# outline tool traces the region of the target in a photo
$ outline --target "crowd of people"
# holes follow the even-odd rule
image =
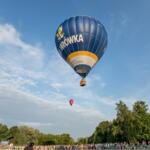
[[[129,144],[125,142],[126,143],[113,143],[97,144],[92,144],[76,145],[78,144],[74,145],[57,145],[41,146],[35,146],[34,143],[31,143],[26,146],[16,146],[12,145],[8,147],[0,147],[0,150],[101,150],[106,149],[104,150],[109,149],[107,150],[111,149],[115,150],[116,149],[120,150],[123,149],[129,150],[134,149],[150,150],[150,142],[145,142],[133,144]]]
[[[40,146],[36,146],[35,149],[33,148],[35,147],[31,144],[28,149],[25,148],[24,150],[96,150],[111,149],[129,149],[127,150],[132,149],[145,149],[150,150],[150,142],[145,142],[133,144],[129,144],[125,142],[126,143],[113,143],[97,144],[93,144],[77,145],[61,145],[45,146],[44,148]],[[32,149],[31,148],[32,146]]]
[[[139,143],[135,144],[119,143],[108,143],[104,144],[92,144],[82,145],[78,145],[62,146],[56,146],[54,150],[96,150],[111,149],[129,149],[127,150],[132,149],[145,149],[150,150],[150,143]]]

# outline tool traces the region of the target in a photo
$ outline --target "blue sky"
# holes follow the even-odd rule
[[[26,124],[39,129],[42,131],[57,134],[67,132],[76,138],[82,136],[88,136],[92,133],[99,122],[106,119],[112,120],[115,116],[115,103],[122,99],[129,107],[137,100],[144,100],[150,105],[150,98],[149,94],[150,88],[150,58],[150,44],[149,40],[150,30],[150,2],[147,0],[142,1],[140,0],[123,0],[125,1],[115,0],[110,1],[106,0],[57,0],[53,1],[47,0],[25,0],[0,0],[0,121],[9,125],[9,126]],[[103,23],[108,33],[108,45],[107,50],[100,62],[92,70],[87,78],[88,85],[84,88],[79,87],[79,82],[80,78],[60,57],[56,50],[54,38],[56,30],[59,24],[69,17],[78,15],[87,15],[95,17]],[[70,98],[75,98],[75,105],[69,108],[68,101]]]

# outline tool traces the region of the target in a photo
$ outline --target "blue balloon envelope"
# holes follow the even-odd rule
[[[72,17],[64,21],[58,28],[56,32],[55,40],[57,49],[59,53],[62,57],[75,71],[77,73],[83,78],[85,78],[94,66],[100,59],[103,55],[107,46],[107,33],[104,27],[99,21],[94,18],[86,16],[75,16],[77,17]]]

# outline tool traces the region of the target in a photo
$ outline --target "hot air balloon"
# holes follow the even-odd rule
[[[80,82],[80,86],[85,86],[86,82],[85,78],[88,74],[90,71],[100,59],[103,55],[107,46],[107,33],[103,25],[99,21],[94,18],[87,16],[75,16],[77,17],[72,17],[66,20],[61,24],[59,26],[56,32],[55,41],[57,49],[62,58],[74,69],[76,73],[80,75],[83,78]]]
[[[69,102],[70,105],[72,106],[74,102],[74,100],[72,99],[70,99]]]

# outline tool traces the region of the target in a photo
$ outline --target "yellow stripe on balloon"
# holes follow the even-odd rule
[[[81,56],[87,56],[92,57],[97,63],[98,58],[94,53],[87,51],[82,50],[84,51],[79,50],[81,51],[77,51],[70,54],[67,58],[67,62],[70,62],[74,57]]]

